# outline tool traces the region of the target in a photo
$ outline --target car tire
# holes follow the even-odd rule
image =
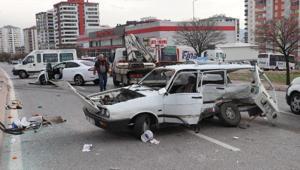
[[[295,93],[293,94],[292,94],[290,102],[290,108],[292,112],[293,113],[297,115],[300,115],[300,93]]]
[[[74,82],[76,86],[81,86],[85,84],[85,82],[82,76],[80,75],[76,75],[74,78]]]
[[[26,71],[21,70],[20,72],[19,70],[19,75],[20,79],[24,79],[29,77],[29,76],[26,72]]]
[[[116,77],[113,73],[113,82],[114,86],[119,86],[120,84],[120,82],[116,80]]]
[[[147,130],[151,130],[151,117],[147,116],[149,115],[144,114],[139,116],[135,119],[134,131],[134,135],[138,138],[140,138],[141,135]]]
[[[46,85],[47,83],[45,76],[46,75],[41,75],[39,79],[40,84],[42,85]]]
[[[220,106],[220,112],[218,116],[219,118],[225,126],[229,126],[231,127],[238,126],[240,122],[241,118],[241,115],[239,110],[237,106],[233,103],[225,103]]]

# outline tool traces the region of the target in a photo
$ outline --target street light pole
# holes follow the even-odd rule
[[[193,22],[195,19],[195,1],[196,1],[198,0],[193,0]]]
[[[195,19],[195,13],[194,15],[195,11],[194,7],[195,5],[195,0],[193,0],[193,22]]]

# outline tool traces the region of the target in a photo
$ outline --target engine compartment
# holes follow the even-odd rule
[[[99,102],[99,104],[104,105],[112,105],[118,103],[123,102],[137,98],[142,97],[144,97],[144,95],[134,91],[127,89],[123,88],[116,91],[108,92],[104,94],[94,95],[96,96],[91,96],[91,100],[92,100],[95,102]]]

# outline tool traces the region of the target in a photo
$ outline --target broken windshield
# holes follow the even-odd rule
[[[145,78],[138,84],[147,86],[157,90],[161,88],[166,87],[166,86],[174,74],[175,72],[175,70],[169,69],[155,69],[147,75],[146,74]]]

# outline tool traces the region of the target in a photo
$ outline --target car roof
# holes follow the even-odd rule
[[[92,62],[94,61],[84,60],[68,60],[63,62],[66,62],[64,63],[69,62],[73,62],[77,63],[86,62]]]
[[[255,67],[248,64],[205,64],[201,65],[197,64],[181,64],[179,65],[173,65],[161,67],[158,68],[162,68],[173,69],[177,71],[182,70],[188,70],[192,69],[199,70],[233,70],[246,69],[250,69]]]

